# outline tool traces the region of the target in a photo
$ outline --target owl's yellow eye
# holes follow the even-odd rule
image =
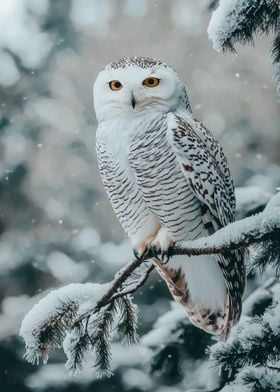
[[[110,86],[111,90],[116,91],[120,90],[123,86],[122,86],[121,82],[118,81],[118,80],[114,80],[109,82],[109,88]]]
[[[160,80],[160,79],[154,77],[150,77],[148,78],[143,81],[143,85],[147,86],[148,87],[155,87],[159,84]]]

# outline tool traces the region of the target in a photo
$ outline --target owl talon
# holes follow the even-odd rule
[[[170,258],[169,254],[168,253],[168,249],[167,251],[165,250],[161,252],[161,264],[167,264]]]
[[[142,253],[141,253],[136,249],[134,247],[133,251],[134,255],[137,260],[141,261],[145,259],[149,252],[149,249],[147,248],[146,247]]]
[[[174,253],[173,254],[173,250],[174,248],[172,246],[167,249],[161,249],[158,245],[152,244],[149,250],[149,252],[152,256],[153,257],[157,259],[162,263],[160,264],[167,264],[170,259]]]
[[[162,264],[167,264],[172,256],[174,255],[174,248],[175,247],[171,246],[166,250],[164,250],[161,252],[162,260]]]
[[[150,248],[150,252],[153,257],[158,258],[158,249],[156,245],[152,245]]]

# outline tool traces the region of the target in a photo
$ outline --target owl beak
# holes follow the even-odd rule
[[[131,104],[133,109],[135,109],[136,103],[136,99],[132,91],[131,93]]]

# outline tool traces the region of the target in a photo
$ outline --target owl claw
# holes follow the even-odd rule
[[[134,248],[133,251],[135,258],[140,261],[145,259],[145,258],[147,255],[149,251],[148,247],[147,249],[146,247],[143,252],[139,252],[138,250]]]
[[[174,253],[173,250],[174,249],[173,246],[171,246],[167,249],[162,249],[154,244],[152,245],[151,246],[149,252],[152,256],[153,257],[157,258],[161,263],[162,264],[167,264],[170,259]]]
[[[150,248],[150,252],[153,257],[158,258],[158,249],[156,245],[152,245]]]
[[[142,261],[149,258],[156,258],[160,263],[164,264],[168,263],[169,259],[174,253],[173,251],[175,242],[167,232],[164,228],[161,228],[155,237],[148,237],[144,242],[135,243],[133,249],[134,254],[137,260]]]
[[[161,254],[161,263],[163,264],[167,264],[170,258],[169,253],[168,255],[168,250],[166,251],[162,251]]]
[[[174,254],[174,248],[175,247],[171,246],[166,250],[163,250],[161,253],[162,260],[162,264],[167,264],[170,259]]]

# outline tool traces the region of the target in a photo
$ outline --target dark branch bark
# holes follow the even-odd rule
[[[115,300],[117,298],[136,292],[139,288],[143,286],[147,280],[151,272],[154,270],[155,266],[153,265],[151,265],[147,270],[145,273],[135,286],[131,289],[125,290],[119,293],[114,294],[112,298],[112,300]]]

